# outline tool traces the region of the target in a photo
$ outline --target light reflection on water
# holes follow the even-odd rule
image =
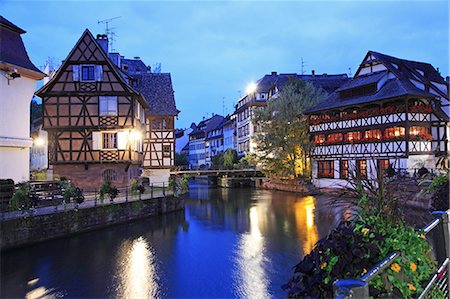
[[[52,299],[63,298],[65,297],[63,293],[56,290],[52,288],[47,288],[43,286],[40,286],[26,293],[25,298],[28,299]]]
[[[147,241],[142,236],[132,241],[127,240],[123,242],[119,249],[118,258],[118,266],[116,270],[116,276],[118,281],[116,287],[117,297],[122,298],[138,299],[141,298],[161,298],[157,272],[156,258]]]
[[[234,284],[240,298],[271,298],[270,294],[268,290],[268,278],[265,269],[265,264],[268,260],[265,256],[265,243],[263,235],[261,233],[259,226],[262,225],[265,219],[265,211],[267,207],[266,205],[258,205],[250,208],[249,213],[250,229],[249,233],[242,234],[238,247],[236,262],[238,267]],[[258,214],[261,214],[261,219]]]
[[[311,252],[311,251],[318,240],[318,233],[317,228],[315,224],[315,199],[311,196],[307,196],[301,201],[296,201],[294,204],[294,208],[296,227],[298,234],[300,238],[300,244],[303,248],[303,252],[305,255]]]

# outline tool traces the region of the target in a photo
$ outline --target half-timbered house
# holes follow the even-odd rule
[[[86,29],[53,78],[35,94],[43,99],[43,128],[48,132],[49,166],[55,174],[69,178],[77,185],[86,189],[97,189],[103,181],[110,181],[117,186],[127,186],[131,179],[140,175],[141,171],[143,150],[142,139],[145,129],[147,103],[141,94],[133,88],[129,78],[111,61],[105,48],[107,44],[106,36],[100,35],[95,39],[89,30]]]
[[[448,137],[449,106],[448,85],[433,66],[427,63],[404,60],[375,52],[369,51],[360,65],[353,79],[339,88],[324,101],[308,111],[311,139],[315,146],[311,154],[313,161],[313,179],[316,185],[322,187],[346,185],[347,180],[352,174],[371,179],[389,168],[402,175],[414,175],[418,169],[424,167],[431,171],[438,171],[448,163],[449,146]]]

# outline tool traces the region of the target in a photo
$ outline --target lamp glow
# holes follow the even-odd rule
[[[45,140],[43,138],[39,137],[35,139],[34,138],[34,142],[36,146],[44,146],[45,144]]]
[[[251,94],[255,92],[256,92],[257,86],[256,84],[252,82],[253,83],[248,84],[246,88],[246,92],[247,94]]]
[[[130,132],[129,137],[130,141],[134,141],[142,139],[142,135],[140,131],[134,130]]]

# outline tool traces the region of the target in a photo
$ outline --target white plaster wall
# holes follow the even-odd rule
[[[36,87],[36,80],[27,78],[23,76],[9,81],[2,75],[0,78],[0,171],[0,178],[11,178],[16,182],[29,179],[29,149],[32,145],[32,141],[30,137],[30,125],[29,121],[30,117],[30,103]]]
[[[318,179],[316,178],[317,179],[312,179],[312,182],[315,187],[322,188],[341,188],[350,187],[348,181],[340,179],[330,179],[322,178]]]
[[[150,181],[150,184],[154,184],[155,187],[162,187],[163,182],[167,188],[170,176],[170,169],[144,169],[143,174],[144,177],[148,177]]]
[[[0,137],[30,138],[29,120],[30,116],[30,105],[33,94],[36,88],[36,80],[23,77],[8,81],[3,75],[0,78]]]
[[[407,170],[411,175],[414,174],[414,171],[423,166],[429,170],[434,170],[436,169],[435,165],[436,161],[434,155],[414,155],[409,157],[409,158],[406,162],[406,166]]]
[[[0,147],[0,179],[13,179],[15,183],[29,180],[29,148],[27,147],[22,148],[4,147]]]

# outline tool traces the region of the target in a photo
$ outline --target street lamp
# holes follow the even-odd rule
[[[46,142],[44,138],[38,137],[34,139],[34,143],[36,147],[37,146],[40,147],[45,145]]]
[[[252,93],[256,92],[257,86],[256,84],[252,82],[253,83],[248,84],[246,88],[246,93],[249,94],[254,94]]]

